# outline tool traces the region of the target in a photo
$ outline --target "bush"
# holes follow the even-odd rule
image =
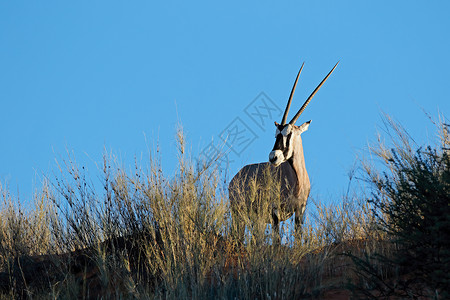
[[[369,201],[373,204],[379,227],[386,234],[391,244],[391,253],[378,253],[364,261],[356,259],[359,266],[359,272],[367,279],[366,287],[360,287],[367,295],[384,297],[394,295],[402,297],[433,297],[439,299],[448,299],[450,295],[450,159],[448,125],[440,124],[440,144],[414,150],[412,146],[412,140],[403,128],[387,116],[388,132],[393,132],[392,138],[393,146],[390,150],[382,143],[372,149],[374,154],[381,159],[386,171],[382,174],[375,171],[373,167],[366,165],[366,172],[373,190],[373,198]],[[383,272],[390,272],[396,276],[388,278]],[[380,264],[382,268],[374,268],[374,261]]]

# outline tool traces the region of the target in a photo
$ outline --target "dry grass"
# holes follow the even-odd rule
[[[151,158],[148,166],[135,165],[132,171],[125,171],[112,155],[105,154],[100,168],[102,172],[101,187],[96,189],[83,168],[78,166],[71,155],[59,164],[61,173],[53,180],[46,182],[34,198],[34,205],[25,212],[19,201],[11,197],[7,187],[1,186],[0,233],[0,297],[77,298],[153,298],[176,299],[184,298],[293,299],[322,299],[332,291],[345,288],[347,282],[356,278],[349,254],[360,257],[388,248],[383,241],[384,235],[377,229],[371,206],[359,194],[345,195],[335,205],[326,205],[315,199],[310,199],[310,204],[315,206],[315,214],[307,213],[301,237],[291,239],[292,226],[285,224],[282,234],[287,242],[281,245],[271,244],[272,236],[263,216],[245,210],[241,210],[242,218],[249,229],[246,243],[240,244],[236,239],[227,196],[220,187],[221,179],[211,165],[194,165],[186,152],[184,134],[180,130],[177,136],[179,152],[177,174],[167,178],[162,169],[159,159]],[[372,148],[373,153],[389,162],[387,147]],[[381,175],[371,165],[363,164],[369,177]],[[411,148],[405,138],[398,147],[408,156]],[[275,181],[264,187],[273,192],[278,187]]]

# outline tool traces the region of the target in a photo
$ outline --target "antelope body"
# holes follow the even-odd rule
[[[269,155],[269,162],[246,165],[234,176],[229,185],[229,195],[233,216],[233,221],[240,239],[242,239],[244,234],[245,226],[240,216],[240,210],[245,209],[252,209],[261,214],[252,203],[253,200],[246,198],[246,193],[251,187],[256,185],[258,189],[264,190],[268,175],[273,181],[278,182],[279,191],[277,190],[279,197],[278,201],[272,199],[270,204],[265,206],[269,210],[270,220],[266,220],[267,223],[271,222],[278,241],[279,241],[279,222],[287,220],[295,213],[295,228],[296,232],[300,230],[307,201],[310,191],[310,181],[306,170],[303,150],[301,134],[307,130],[311,122],[311,120],[299,126],[295,125],[296,121],[319,89],[332,73],[338,64],[338,62],[311,94],[291,121],[286,125],[287,117],[296,86],[304,64],[301,67],[298,73],[285,110],[281,124],[275,122],[276,130],[275,136],[276,140],[273,148]]]

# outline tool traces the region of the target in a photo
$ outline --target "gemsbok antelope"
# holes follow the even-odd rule
[[[280,125],[276,122],[275,144],[269,155],[269,162],[246,165],[234,176],[229,185],[229,197],[232,210],[233,222],[239,238],[242,242],[246,225],[241,217],[242,209],[254,210],[257,215],[263,213],[258,211],[258,206],[253,203],[255,199],[248,199],[249,190],[253,187],[264,188],[268,176],[279,183],[276,193],[279,199],[269,199],[270,203],[264,207],[269,210],[269,220],[264,220],[264,223],[272,222],[275,242],[280,243],[279,223],[288,219],[295,213],[295,231],[300,232],[307,201],[310,191],[310,181],[306,170],[303,150],[301,134],[307,130],[312,120],[306,122],[299,126],[294,125],[314,96],[332,73],[337,66],[339,61],[314,90],[290,122],[286,124],[288,113],[298,80],[304,65],[303,63],[297,75]]]

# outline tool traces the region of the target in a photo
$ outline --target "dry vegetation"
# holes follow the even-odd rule
[[[271,245],[272,236],[263,216],[256,216],[253,212],[241,211],[249,229],[244,245],[236,241],[227,196],[220,187],[221,179],[211,166],[194,165],[185,152],[185,142],[181,130],[178,135],[179,156],[177,174],[169,179],[164,173],[158,159],[152,159],[149,166],[136,165],[129,173],[116,163],[114,157],[105,154],[102,164],[101,188],[96,188],[84,170],[70,156],[60,164],[61,173],[53,180],[45,182],[41,190],[35,194],[34,205],[25,209],[18,200],[11,197],[6,187],[1,187],[0,226],[0,298],[69,299],[153,298],[176,299],[188,298],[207,299],[310,299],[386,298],[390,297],[442,299],[448,296],[448,281],[439,282],[440,273],[420,282],[407,280],[419,276],[396,261],[401,250],[412,243],[398,238],[404,232],[389,210],[405,168],[416,166],[421,153],[411,145],[411,140],[397,124],[388,118],[388,128],[393,129],[392,144],[388,146],[381,142],[370,151],[382,161],[378,168],[365,162],[361,164],[365,179],[361,183],[364,189],[355,193],[349,192],[333,205],[326,205],[315,199],[310,199],[302,234],[290,239],[292,225],[285,224],[282,231],[284,238],[282,245]],[[441,211],[448,212],[450,189],[448,151],[450,142],[447,125],[439,124],[441,142],[430,150],[440,165],[433,164],[430,170],[442,185]],[[439,263],[446,269],[449,265],[448,215],[438,220],[444,224],[433,228],[440,234],[438,246],[431,241],[426,247],[439,247],[426,259]],[[276,188],[276,183],[270,183],[266,188],[270,193],[260,199],[265,204]],[[414,213],[420,220],[426,217],[424,207]],[[416,258],[417,252],[412,251],[410,258]]]

